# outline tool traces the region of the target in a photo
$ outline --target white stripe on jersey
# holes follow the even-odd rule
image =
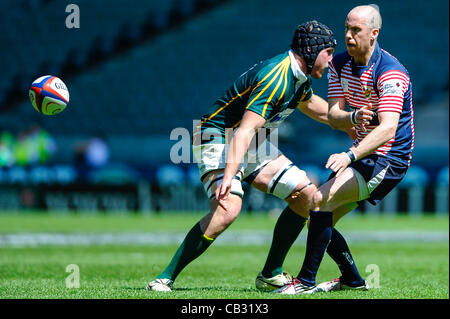
[[[343,67],[341,71],[341,78],[340,80],[332,62],[329,67],[328,98],[344,98],[352,109],[358,109],[371,103],[373,112],[395,112],[402,113],[403,105],[403,97],[409,86],[409,76],[402,72],[397,70],[391,70],[384,73],[377,80],[378,97],[374,89],[374,86],[372,73],[374,64],[359,77],[352,75],[351,62],[351,58]],[[355,126],[357,138],[355,141],[355,145],[377,126],[370,126],[366,127],[367,131],[364,131],[360,125]],[[390,150],[395,141],[395,137],[386,143],[378,148],[374,153],[377,154],[386,155]],[[414,129],[412,125],[413,137],[414,139]]]
[[[411,123],[412,137],[412,141],[411,150],[415,149],[414,148],[415,135],[414,130],[414,112],[412,102],[412,91],[411,89],[410,96],[410,101],[411,119]],[[412,151],[409,156],[408,167],[409,167],[412,157]]]

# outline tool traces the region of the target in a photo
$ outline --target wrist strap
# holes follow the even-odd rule
[[[358,124],[356,118],[356,112],[358,111],[353,111],[350,116],[351,123],[354,125],[357,125]]]
[[[350,113],[350,123],[351,121],[353,125],[357,125],[359,123],[356,120],[356,112],[359,112],[357,111],[352,111],[354,112]]]
[[[353,151],[350,148],[346,153],[348,156],[350,160],[350,164],[351,163],[357,160],[357,158]]]

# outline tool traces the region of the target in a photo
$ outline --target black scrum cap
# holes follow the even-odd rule
[[[325,25],[315,20],[301,24],[298,26],[295,32],[292,43],[291,48],[294,52],[298,54],[304,58],[307,64],[307,73],[310,74],[314,65],[316,59],[319,53],[324,49],[336,46],[336,41],[333,36],[333,32]]]

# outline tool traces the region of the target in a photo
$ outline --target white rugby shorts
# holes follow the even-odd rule
[[[215,144],[211,143],[209,144],[193,145],[193,155],[198,165],[204,188],[209,198],[215,197],[215,191],[223,178],[223,174],[218,175],[213,180],[211,177],[203,178],[208,172],[226,168],[226,158],[229,144]],[[275,145],[266,140],[256,148],[250,149],[245,156],[243,161],[238,168],[238,172],[232,182],[231,193],[241,196],[243,196],[242,181],[254,172],[256,172],[271,161],[277,158],[282,154]],[[293,163],[288,163],[287,167],[282,167],[268,186],[268,193],[272,194],[284,200],[306,176],[305,172],[299,169]]]

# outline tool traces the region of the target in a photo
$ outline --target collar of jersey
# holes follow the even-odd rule
[[[293,50],[289,50],[289,54],[291,63],[290,62],[291,69],[295,78],[302,83],[306,81],[307,80],[307,76],[303,73],[298,64],[292,51]]]
[[[361,77],[364,72],[368,70],[371,66],[377,62],[379,58],[381,53],[381,49],[378,44],[377,42],[374,50],[367,66],[359,66],[354,63],[353,57],[351,62],[352,68],[352,74],[355,76]]]

